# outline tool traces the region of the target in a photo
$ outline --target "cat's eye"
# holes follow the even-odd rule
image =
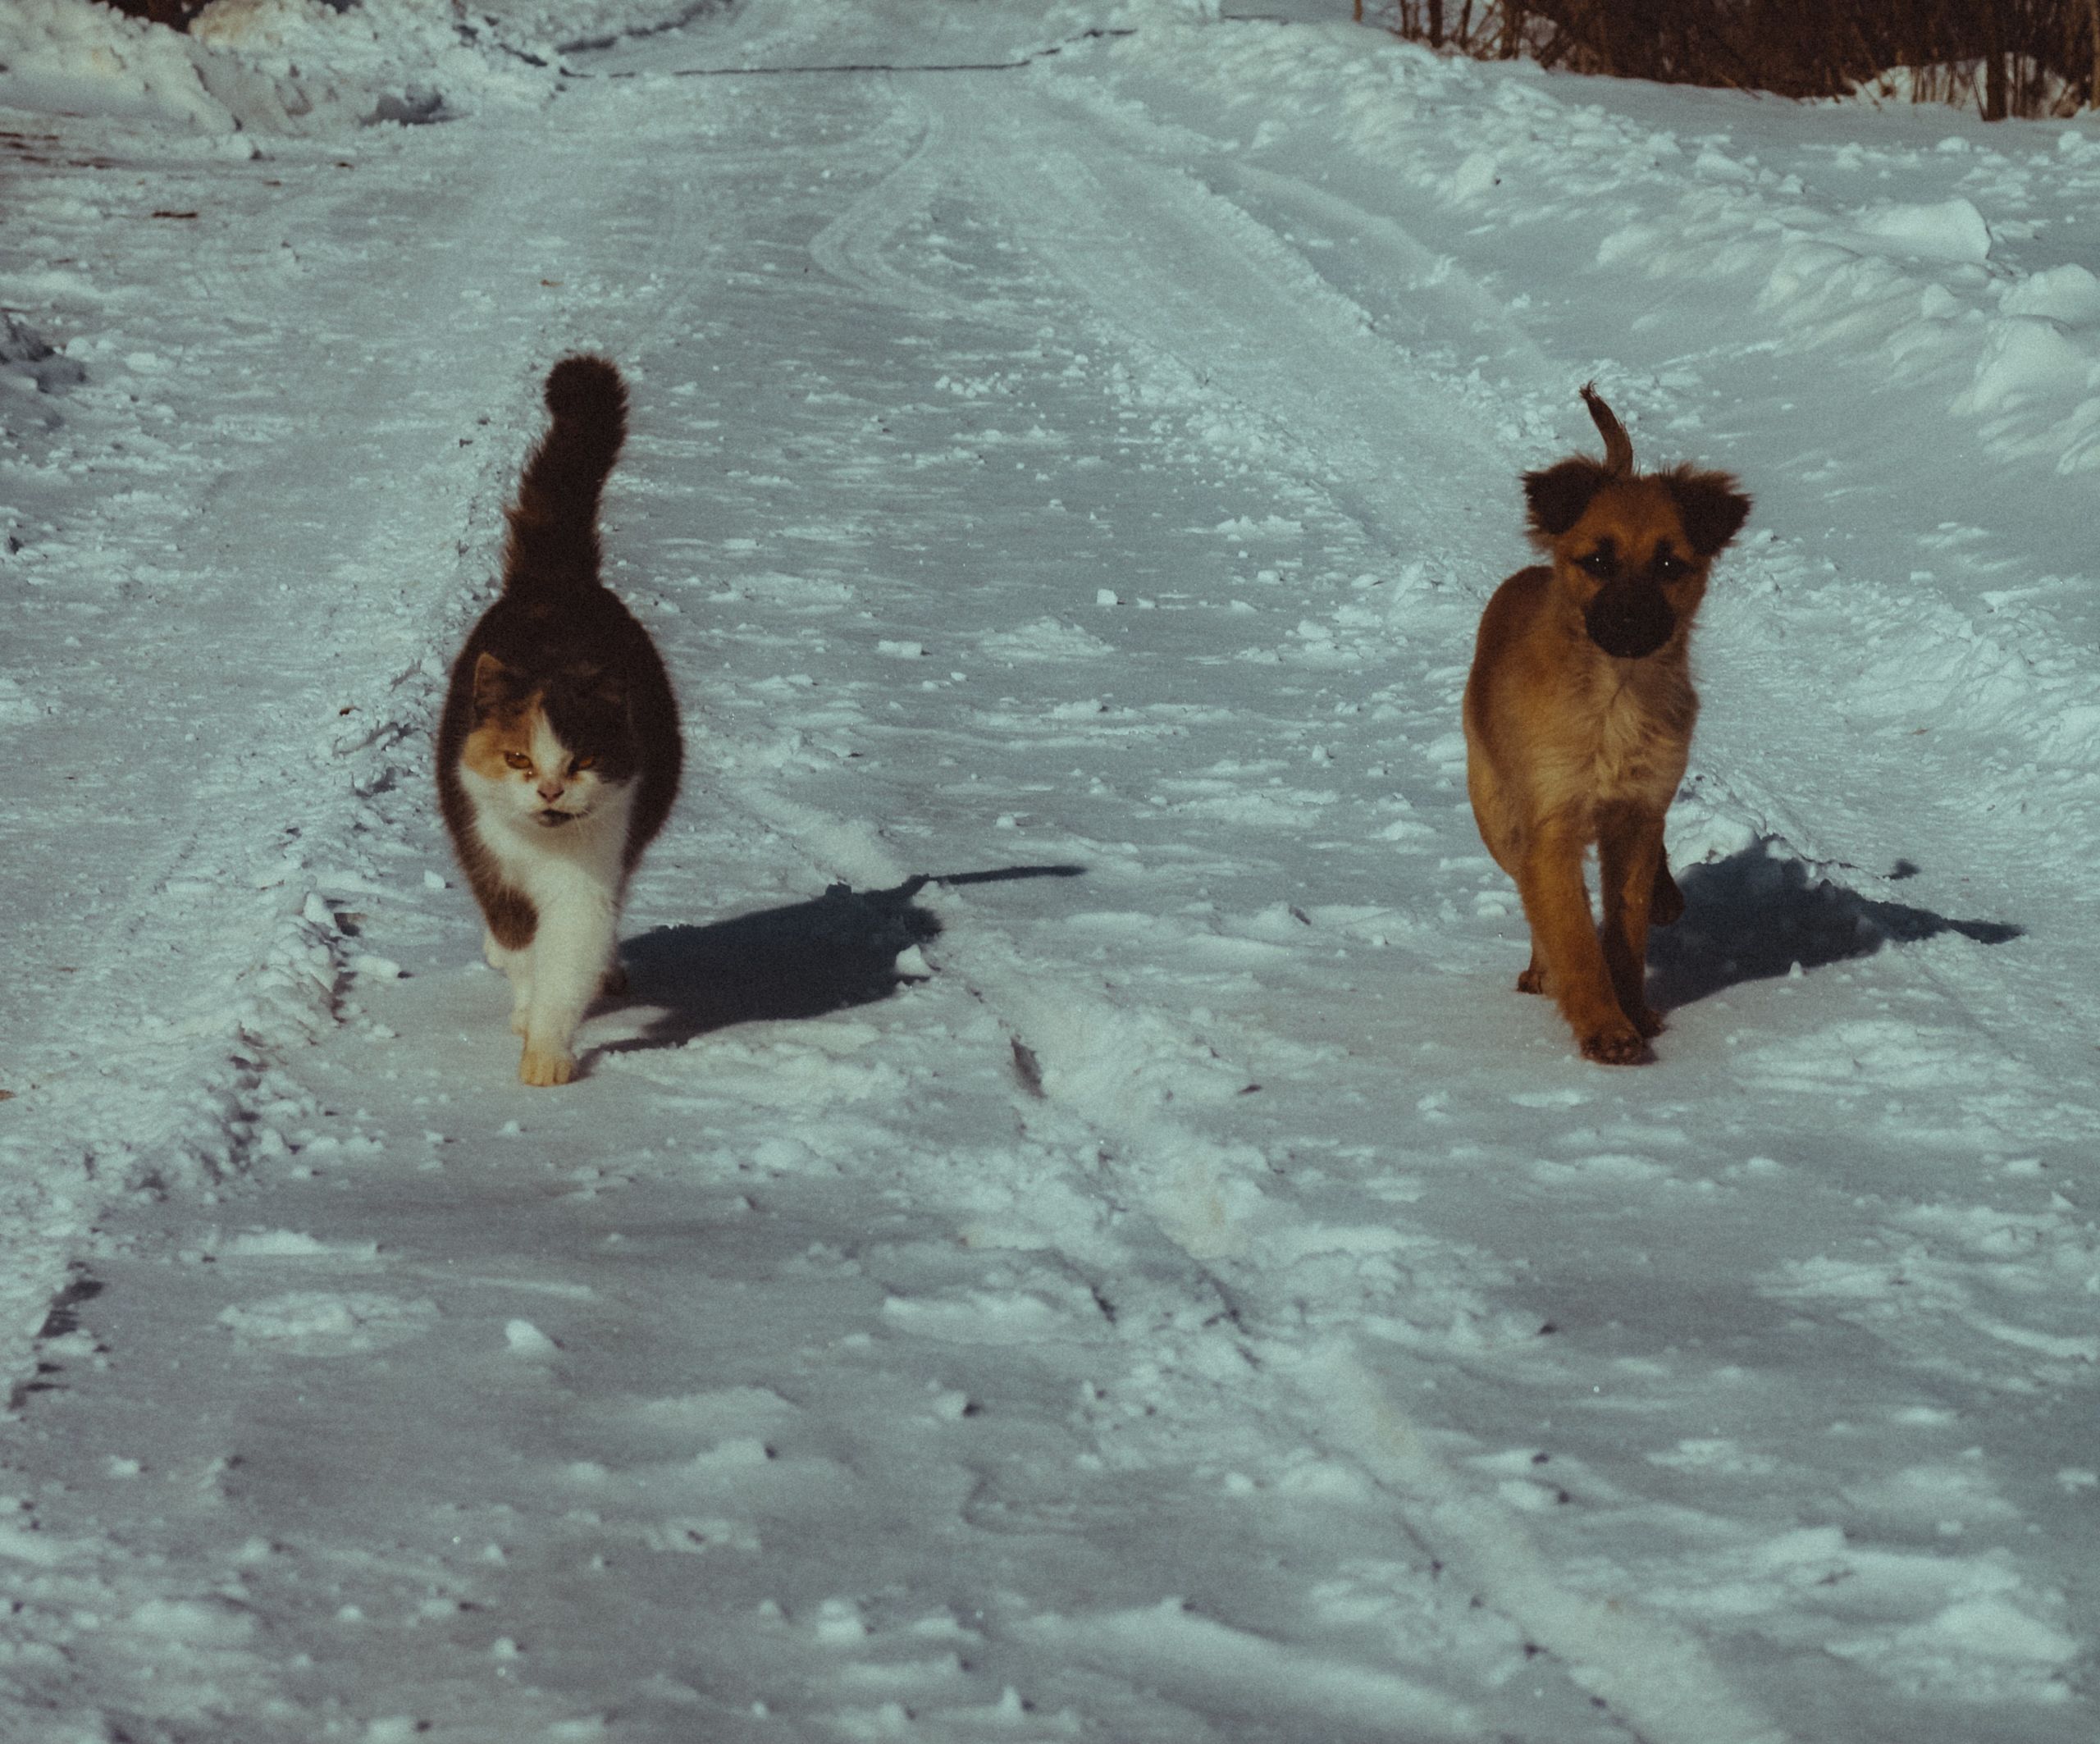
[[[511,769],[529,772],[532,767],[531,759],[525,754],[514,751],[505,753],[505,761]]]
[[[582,772],[593,768],[597,760],[595,756],[587,755],[573,760],[571,767],[574,772]]]

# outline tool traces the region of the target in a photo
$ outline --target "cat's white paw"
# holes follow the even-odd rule
[[[551,1048],[527,1041],[524,1048],[519,1067],[519,1080],[525,1084],[536,1087],[550,1087],[571,1082],[575,1074],[576,1060],[565,1048]]]

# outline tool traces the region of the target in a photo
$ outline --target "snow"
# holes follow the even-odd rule
[[[13,1391],[0,1486],[0,1707],[9,1739],[1536,1739],[1560,1744],[2082,1744],[2093,1736],[2095,1459],[2100,680],[2091,473],[2100,448],[2100,135],[2090,119],[1987,126],[1960,111],[1791,103],[1443,59],[1308,5],[830,2],[325,6],[222,0],[189,39],[63,0],[21,0],[0,19],[0,731],[13,782],[0,863],[11,971],[0,983],[0,1308]],[[1727,467],[1758,499],[1703,614],[1701,729],[1669,841],[1691,909],[1651,955],[1669,1029],[1643,1070],[1586,1066],[1544,1002],[1515,995],[1523,920],[1466,810],[1456,704],[1481,605],[1524,554],[1516,476],[1593,440],[1574,390],[1594,377],[1650,463]],[[447,659],[484,599],[546,364],[588,345],[628,372],[636,429],[607,496],[609,575],[662,644],[685,702],[691,774],[628,914],[631,1002],[593,1018],[580,1083],[528,1091],[431,802],[430,736]]]

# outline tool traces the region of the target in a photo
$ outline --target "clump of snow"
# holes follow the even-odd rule
[[[2048,319],[2071,326],[2100,326],[2100,277],[2087,267],[2075,263],[2039,270],[2007,285],[2001,297],[2001,308],[2006,314]]]
[[[40,393],[55,393],[80,384],[86,377],[85,368],[76,360],[61,354],[36,330],[4,311],[0,311],[0,368],[16,372],[30,381]]]
[[[1113,652],[1109,643],[1083,628],[1049,615],[1025,623],[984,637],[979,646],[987,655],[1002,661],[1048,661],[1089,660]]]
[[[1861,238],[1896,253],[1931,259],[1982,263],[1990,253],[1991,237],[1982,216],[1970,200],[1960,197],[1927,204],[1882,204],[1861,213],[1857,221]]]
[[[1952,403],[1955,410],[1988,414],[2067,395],[2078,395],[2092,386],[2100,359],[2090,342],[2084,343],[2056,322],[2044,318],[2011,316],[1992,324],[1970,386]]]

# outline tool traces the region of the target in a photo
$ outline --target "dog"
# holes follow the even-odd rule
[[[1484,610],[1463,704],[1468,793],[1481,837],[1496,862],[1516,881],[1532,934],[1532,957],[1517,988],[1554,998],[1586,1058],[1609,1064],[1644,1063],[1664,1022],[1644,998],[1647,931],[1676,920],[1684,904],[1664,858],[1664,818],[1685,772],[1698,705],[1689,664],[1689,639],[1713,560],[1738,533],[1752,505],[1732,475],[1690,468],[1639,474],[1624,427],[1590,383],[1581,395],[1606,445],[1603,462],[1577,455],[1522,477],[1531,541],[1550,561],[1521,570],[1501,582]],[[1593,844],[1599,852],[1601,919],[1594,921],[1583,874],[1586,852]]]

